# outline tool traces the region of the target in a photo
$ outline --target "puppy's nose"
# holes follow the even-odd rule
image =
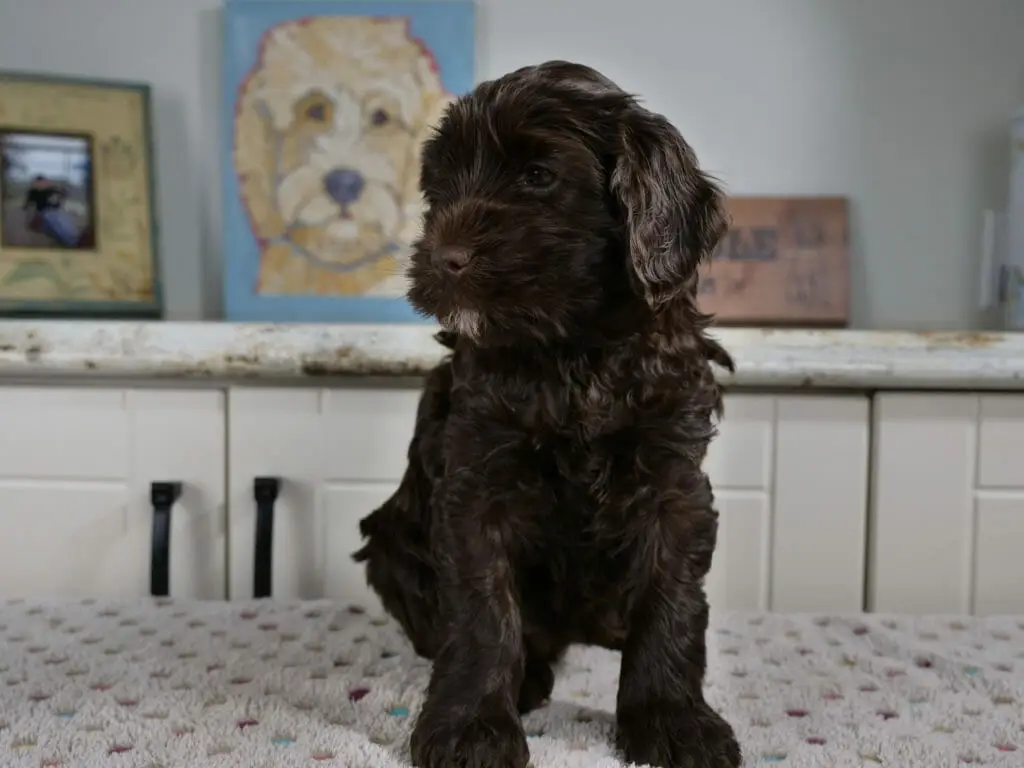
[[[327,194],[341,206],[348,206],[358,200],[365,186],[365,180],[360,172],[347,168],[336,168],[324,175],[323,182],[324,188]]]
[[[432,260],[436,268],[442,269],[454,275],[456,275],[463,271],[471,260],[471,254],[468,249],[455,246],[440,246],[433,251],[432,256]]]

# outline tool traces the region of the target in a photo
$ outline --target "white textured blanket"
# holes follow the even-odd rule
[[[429,673],[391,623],[354,608],[325,603],[189,603],[149,601],[116,604],[89,602],[17,602],[0,604],[0,767],[37,768],[52,766],[176,768],[197,766],[331,766],[396,768],[407,765],[407,738]],[[1024,619],[858,618],[729,615],[712,621],[708,697],[734,723],[749,766],[856,768],[960,768],[967,765],[1024,767]],[[610,768],[620,765],[610,744],[618,665],[617,655],[597,649],[574,649],[559,675],[553,703],[524,719],[535,768]]]

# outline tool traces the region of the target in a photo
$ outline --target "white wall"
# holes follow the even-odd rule
[[[974,308],[981,209],[1004,201],[1008,155],[1007,126],[1011,112],[1024,102],[1024,2],[1012,0],[479,0],[478,74],[482,78],[549,57],[576,59],[596,66],[677,122],[707,164],[736,194],[846,194],[853,200],[853,324],[877,328],[968,328],[984,322]],[[0,68],[145,80],[154,85],[163,258],[169,317],[177,319],[220,316],[218,143],[219,1],[207,0],[0,0]]]

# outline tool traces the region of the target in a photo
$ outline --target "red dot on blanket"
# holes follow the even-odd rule
[[[248,719],[244,720],[238,721],[237,726],[241,731],[248,727],[255,726],[259,724],[257,720],[253,719]]]
[[[370,688],[361,687],[350,689],[348,696],[349,700],[355,702],[359,701],[365,697],[370,692]]]
[[[813,745],[823,745],[827,742],[824,738],[818,737],[810,737],[806,739],[806,743]]]
[[[108,755],[120,754],[125,753],[132,751],[133,747],[129,745],[115,745],[110,747],[108,751]]]
[[[786,711],[786,713],[789,717],[796,718],[802,718],[808,716],[808,712],[806,710],[798,709],[791,709]]]

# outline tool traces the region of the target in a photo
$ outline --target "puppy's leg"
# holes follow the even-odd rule
[[[525,714],[543,706],[549,701],[554,685],[554,671],[551,663],[542,657],[528,653],[526,659],[523,679],[517,701],[517,709],[520,714]]]
[[[622,657],[617,704],[617,744],[628,761],[666,768],[738,768],[742,757],[731,726],[704,701],[703,684],[706,666],[705,636],[708,622],[708,604],[701,584],[710,564],[716,538],[717,519],[708,482],[695,468],[666,468],[661,477],[673,479],[660,493],[654,482],[636,484],[647,489],[635,497],[628,517],[636,527],[628,533],[633,543],[633,562],[630,576],[629,629]]]
[[[437,574],[430,553],[425,529],[412,520],[410,505],[418,503],[416,497],[409,494],[404,486],[379,508],[360,522],[360,529],[369,542],[352,557],[358,562],[365,562],[367,583],[379,597],[386,611],[397,620],[418,654],[429,659],[434,657],[443,640],[443,629],[439,619]]]
[[[526,653],[524,675],[519,693],[517,706],[520,714],[525,714],[546,704],[550,698],[555,680],[554,666],[559,662],[566,649],[564,644],[539,630],[527,631],[524,637],[524,644]]]
[[[515,567],[518,536],[545,504],[543,484],[531,478],[528,450],[522,450],[520,436],[475,423],[456,428],[446,444],[455,449],[450,458],[454,470],[446,476],[439,493],[436,559],[440,566],[442,607],[450,629],[447,640],[436,657],[427,697],[411,738],[412,760],[420,768],[525,768],[530,758],[517,707],[526,659]]]

